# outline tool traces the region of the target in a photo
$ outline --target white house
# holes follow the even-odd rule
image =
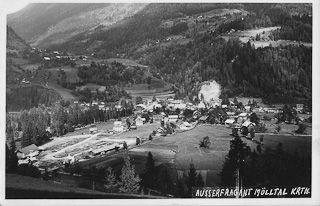
[[[180,126],[180,129],[183,130],[188,130],[192,128],[192,125],[191,124],[187,122],[183,122]]]
[[[245,121],[242,125],[242,127],[248,127],[255,126],[255,123],[249,121]]]
[[[144,124],[145,118],[141,118],[139,115],[135,120],[136,127],[137,126],[142,126]]]
[[[171,122],[176,122],[178,120],[179,116],[177,115],[168,115],[168,121]]]
[[[124,130],[124,126],[123,126],[121,121],[116,121],[114,122],[113,131],[117,133],[119,132],[123,132]]]
[[[197,106],[197,108],[202,109],[204,109],[206,107],[204,103],[202,102],[200,102]]]
[[[235,123],[235,119],[227,119],[225,122],[225,126],[230,127],[231,127],[232,124]]]

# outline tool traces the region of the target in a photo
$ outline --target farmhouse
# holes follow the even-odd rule
[[[18,158],[20,159],[24,159],[28,157],[33,157],[38,155],[39,153],[39,148],[34,144],[32,144],[28,146],[18,150],[17,153]]]

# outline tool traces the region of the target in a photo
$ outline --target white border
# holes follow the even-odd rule
[[[318,37],[319,33],[320,18],[319,14],[320,10],[320,2],[317,0],[301,1],[291,0],[284,0],[280,1],[270,0],[266,1],[250,0],[245,1],[241,0],[200,1],[180,0],[163,0],[151,1],[137,0],[133,1],[127,0],[96,0],[92,1],[86,0],[31,0],[27,1],[31,3],[129,3],[133,2],[158,3],[218,3],[313,3],[313,59],[313,105],[313,109],[312,154],[312,198],[285,198],[281,199],[275,198],[232,199],[168,199],[164,200],[146,199],[129,200],[125,199],[121,200],[115,199],[102,199],[84,200],[80,199],[68,200],[5,200],[5,172],[4,174],[5,166],[5,106],[5,93],[6,85],[5,81],[6,55],[6,11],[3,5],[11,0],[0,0],[0,67],[1,71],[0,80],[0,101],[1,99],[0,108],[0,138],[1,152],[0,165],[2,169],[0,171],[1,178],[0,197],[0,205],[320,205],[320,192],[319,188],[320,184],[319,178],[320,172],[319,167],[320,145],[320,141],[319,137],[320,131],[319,109],[320,100],[319,99],[319,74],[318,70],[320,53],[319,52],[320,45]]]

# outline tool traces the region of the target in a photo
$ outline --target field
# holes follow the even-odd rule
[[[25,70],[33,72],[37,70],[40,65],[41,67],[41,64],[40,63],[36,63],[34,64],[30,64],[26,65],[23,67]]]
[[[140,146],[135,146],[133,141],[132,147],[129,147],[129,154],[136,169],[137,174],[143,171],[145,164],[147,155],[149,151],[153,154],[156,165],[167,163],[171,165],[172,172],[177,174],[180,177],[189,170],[190,163],[194,163],[195,167],[202,175],[206,185],[210,186],[219,185],[220,178],[219,174],[221,171],[224,160],[229,150],[230,144],[230,140],[232,140],[231,129],[225,127],[220,125],[198,125],[195,129],[170,136],[163,137],[159,137],[152,141],[148,141]],[[265,133],[262,147],[263,151],[268,148],[273,149],[280,143],[284,144],[282,149],[293,152],[297,149],[302,154],[309,156],[311,153],[311,136],[302,136],[287,134],[273,134]],[[115,171],[120,172],[123,162],[121,154],[113,154],[106,156],[97,157],[85,162],[79,164],[85,166],[95,165],[98,167],[107,167],[111,166]],[[125,138],[138,136],[147,138],[148,134],[158,126],[145,125],[137,130],[120,134],[115,138],[123,141]],[[256,148],[262,134],[256,134],[254,141],[243,138],[242,139],[252,150]],[[207,149],[202,148],[198,145],[204,136],[210,136],[211,148]]]
[[[49,88],[53,89],[58,92],[65,101],[73,101],[77,99],[74,95],[71,94],[71,91],[57,84],[50,82],[49,81],[48,86]]]

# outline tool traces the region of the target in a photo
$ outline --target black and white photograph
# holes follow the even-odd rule
[[[17,1],[1,0],[1,102],[0,106],[1,112],[1,205],[282,205],[320,205],[319,156],[320,149],[319,134],[319,74],[317,70],[319,66],[319,3],[315,1],[166,1],[162,2],[142,1]]]

